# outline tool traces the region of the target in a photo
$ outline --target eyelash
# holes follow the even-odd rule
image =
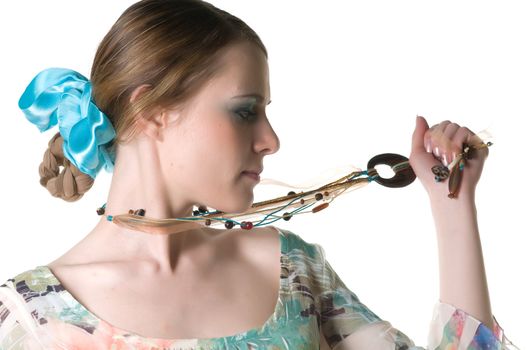
[[[257,115],[258,114],[248,110],[241,110],[235,113],[242,119],[245,120],[250,120],[251,118],[252,117]],[[248,114],[246,116],[244,113],[244,112]]]

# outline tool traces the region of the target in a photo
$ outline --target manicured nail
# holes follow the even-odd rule
[[[434,149],[434,155],[437,157],[441,156],[439,154],[439,149],[437,145]]]
[[[442,161],[444,166],[448,166],[448,163],[446,155],[447,154],[443,154],[442,157]]]
[[[431,151],[431,146],[430,141],[427,141],[426,144],[426,152],[431,153],[432,149]]]

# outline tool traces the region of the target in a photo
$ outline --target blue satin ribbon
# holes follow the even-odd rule
[[[113,171],[115,160],[115,150],[108,144],[115,138],[116,134],[110,120],[95,104],[91,99],[92,86],[90,81],[80,73],[69,69],[59,68],[48,68],[37,74],[30,83],[20,98],[18,105],[30,122],[36,125],[41,133],[58,124],[59,131],[64,140],[63,149],[65,157],[81,171],[94,178],[103,166],[107,172]]]

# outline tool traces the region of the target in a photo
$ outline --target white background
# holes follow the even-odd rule
[[[266,112],[281,141],[281,151],[265,159],[263,176],[298,184],[331,167],[353,165],[363,169],[372,156],[390,151],[408,156],[416,113],[425,116],[431,125],[447,119],[478,132],[486,128],[495,136],[477,193],[478,216],[493,311],[509,338],[519,347],[527,348],[525,336],[527,244],[525,222],[526,175],[525,152],[527,74],[526,55],[527,12],[521,1],[477,2],[442,1],[252,1],[216,0],[211,3],[243,19],[260,35],[269,52],[272,103]],[[67,203],[50,196],[39,183],[38,167],[47,144],[56,128],[43,134],[25,119],[16,102],[29,82],[40,70],[53,66],[74,69],[88,77],[97,45],[118,17],[133,1],[95,1],[86,2],[60,1],[18,1],[3,5],[0,14],[0,33],[2,40],[0,100],[3,118],[1,145],[4,161],[0,172],[3,222],[0,231],[0,281],[59,257],[87,234],[99,219],[94,210],[105,202],[111,175],[101,171],[93,188],[79,202]],[[425,346],[433,304],[438,299],[438,278],[436,240],[428,199],[419,181],[404,189],[391,189],[372,184],[339,197],[327,210],[274,223],[300,235],[307,241],[322,244],[333,267],[347,284],[373,311],[410,336],[418,345]],[[256,201],[269,198],[270,191],[263,184],[255,188]]]

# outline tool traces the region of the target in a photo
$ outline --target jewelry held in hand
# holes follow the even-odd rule
[[[454,159],[448,166],[440,165],[436,165],[431,168],[432,173],[435,175],[435,182],[441,182],[449,177],[449,184],[448,182],[449,192],[448,197],[452,199],[457,197],[460,188],[463,170],[466,165],[467,160],[471,159],[474,151],[481,149],[485,147],[490,147],[493,143],[489,141],[474,145],[463,144],[463,152],[457,155]]]
[[[127,214],[111,215],[106,215],[106,219],[120,226],[131,229],[154,234],[169,234],[198,227],[222,224],[229,230],[238,225],[243,229],[249,230],[255,227],[267,225],[281,219],[289,221],[293,216],[306,213],[316,213],[327,208],[336,197],[350,190],[374,181],[384,186],[393,188],[404,187],[410,184],[415,180],[416,176],[409,163],[409,159],[399,154],[385,153],[371,158],[367,165],[367,169],[354,171],[331,182],[312,190],[300,191],[300,193],[291,190],[284,196],[252,204],[251,208],[242,213],[227,213],[219,211],[209,211],[206,206],[201,205],[193,212],[193,217],[187,217],[164,219],[157,219],[146,217],[146,209],[130,209]],[[389,165],[395,174],[392,178],[382,178],[374,167],[378,165]],[[267,178],[267,183],[294,188],[300,188]],[[96,210],[98,215],[105,215],[106,209],[106,204]]]

